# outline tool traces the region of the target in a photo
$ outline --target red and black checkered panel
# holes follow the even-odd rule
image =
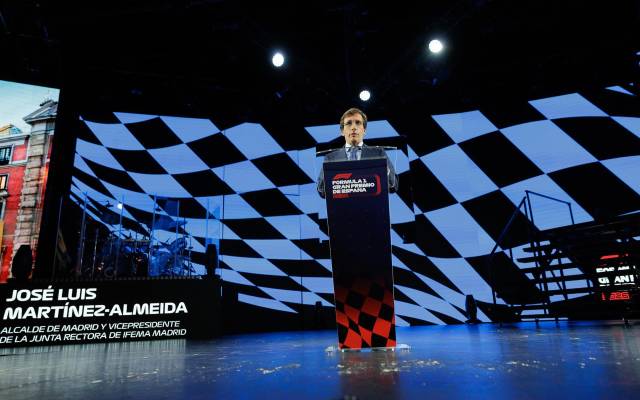
[[[376,281],[365,279],[354,280],[350,288],[335,286],[336,302],[336,320],[338,329],[339,349],[356,349],[378,347],[392,347],[396,346],[394,303],[392,288],[391,284],[385,284],[382,280]]]

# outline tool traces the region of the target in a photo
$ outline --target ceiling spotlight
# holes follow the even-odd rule
[[[370,99],[371,95],[371,93],[367,90],[362,90],[359,94],[359,98],[363,101],[367,101]]]
[[[122,203],[118,203],[117,206],[117,208],[121,210],[123,208],[123,204]]]
[[[272,64],[276,67],[281,67],[284,63],[285,59],[283,54],[279,52],[276,52],[272,57]]]
[[[433,53],[439,53],[443,50],[444,46],[442,42],[441,41],[437,39],[434,39],[430,41],[428,46],[429,50]]]

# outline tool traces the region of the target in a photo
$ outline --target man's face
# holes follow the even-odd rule
[[[353,146],[358,145],[363,139],[365,132],[363,117],[359,113],[355,113],[344,118],[342,131],[341,135],[345,138],[345,142]]]

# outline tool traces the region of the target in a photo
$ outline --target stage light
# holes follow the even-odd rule
[[[123,204],[122,203],[118,203],[117,206],[117,208],[121,210],[123,208]]]
[[[444,47],[443,43],[439,40],[438,39],[434,39],[429,42],[429,43],[428,47],[431,52],[436,54],[441,52],[444,48]]]
[[[367,101],[370,99],[371,95],[371,93],[367,90],[362,90],[359,95],[359,98],[363,101]]]
[[[279,68],[280,67],[284,64],[285,60],[283,53],[277,52],[272,56],[272,63],[274,66]]]

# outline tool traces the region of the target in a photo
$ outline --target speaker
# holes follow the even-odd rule
[[[211,243],[207,245],[205,253],[206,271],[206,276],[213,278],[218,267],[218,250],[216,244]]]
[[[13,278],[17,281],[22,282],[27,282],[31,273],[33,261],[32,255],[32,251],[30,245],[26,245],[22,244],[18,249],[13,257],[11,270]]]
[[[465,302],[465,309],[468,319],[465,323],[469,324],[473,324],[481,322],[477,317],[477,305],[473,295],[467,295]]]

